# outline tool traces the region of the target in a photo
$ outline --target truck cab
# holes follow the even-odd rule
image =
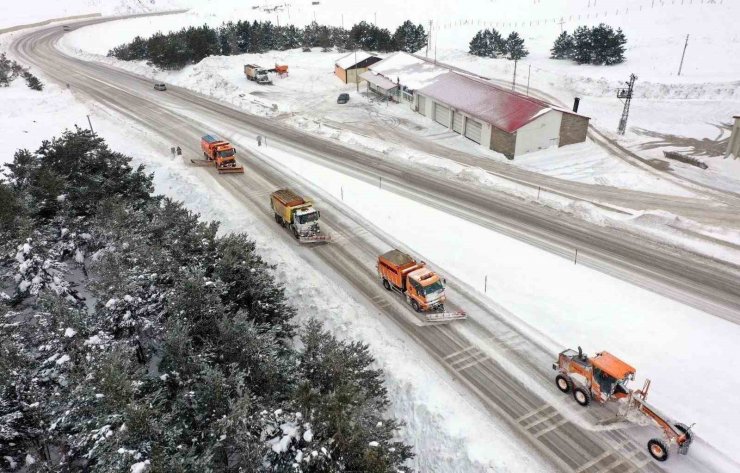
[[[444,285],[438,275],[425,266],[425,262],[417,262],[410,256],[398,250],[392,250],[379,256],[377,269],[385,288],[389,290],[394,290],[405,295],[408,303],[418,312],[425,312],[444,308],[444,303],[446,299]]]
[[[311,206],[308,207],[300,208],[294,211],[293,225],[300,236],[301,235],[309,235],[319,233],[319,224],[320,212]]]

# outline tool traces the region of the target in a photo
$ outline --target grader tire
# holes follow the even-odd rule
[[[556,385],[560,391],[567,394],[573,389],[573,385],[572,380],[568,376],[560,374],[555,379]]]
[[[416,312],[420,312],[421,310],[421,309],[417,301],[413,299],[411,301],[411,305],[414,311]]]
[[[382,283],[384,288],[389,291],[391,290],[391,287],[389,281],[385,279],[383,279]]]
[[[590,404],[591,400],[590,393],[585,389],[581,387],[576,387],[573,391],[574,398],[579,405],[586,407]]]
[[[649,453],[654,459],[658,461],[663,462],[667,460],[669,456],[669,452],[668,448],[666,444],[663,440],[657,438],[653,438],[647,443]]]

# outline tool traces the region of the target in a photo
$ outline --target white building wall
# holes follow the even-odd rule
[[[485,149],[490,149],[492,128],[492,125],[486,122],[482,122],[481,139],[480,145]]]
[[[554,110],[550,110],[517,130],[516,137],[515,156],[544,149],[559,145],[559,135],[562,116],[562,112]]]

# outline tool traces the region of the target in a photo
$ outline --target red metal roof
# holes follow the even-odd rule
[[[492,83],[453,72],[449,72],[440,76],[431,84],[418,90],[420,94],[431,97],[443,104],[447,105],[470,116],[491,124],[497,128],[507,132],[512,133],[541,115],[551,110],[556,110],[566,113],[574,113],[543,101],[503,88]]]

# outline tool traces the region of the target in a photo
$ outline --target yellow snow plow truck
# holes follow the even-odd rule
[[[312,202],[306,200],[288,189],[281,189],[271,193],[271,207],[274,212],[276,222],[282,226],[291,230],[296,239],[301,243],[309,243],[326,242],[331,240],[330,236],[322,233],[319,223],[320,215],[319,211],[314,208]]]

